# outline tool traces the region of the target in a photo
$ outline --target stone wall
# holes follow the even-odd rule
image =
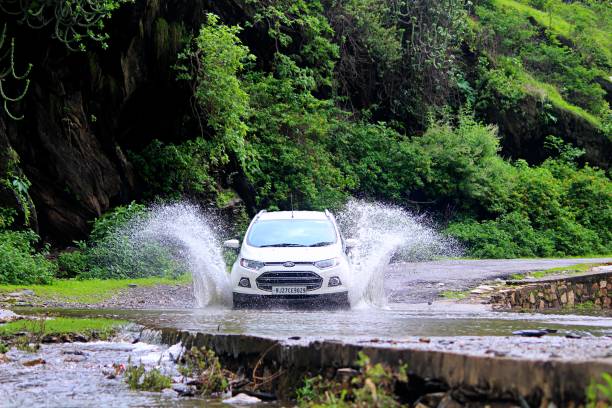
[[[607,271],[599,273],[562,278],[556,278],[540,279],[534,282],[518,281],[509,283],[521,285],[518,287],[504,290],[492,295],[492,302],[497,308],[506,309],[538,310],[557,309],[571,307],[587,302],[600,309],[612,309],[612,272]]]

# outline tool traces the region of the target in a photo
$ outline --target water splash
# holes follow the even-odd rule
[[[395,258],[406,261],[429,259],[441,256],[450,256],[458,254],[459,250],[455,242],[437,232],[425,222],[425,217],[415,215],[399,207],[353,199],[349,201],[345,207],[338,215],[338,221],[345,237],[356,239],[359,245],[352,250],[351,258],[354,266],[349,284],[349,299],[353,307],[368,304],[385,307],[386,299],[384,288],[384,275],[388,264]]]
[[[427,225],[425,217],[412,214],[399,207],[353,199],[349,201],[337,217],[344,237],[356,239],[359,244],[352,252],[353,269],[349,285],[349,297],[352,307],[368,304],[378,306],[385,306],[384,275],[388,264],[394,259],[409,261],[431,259],[440,256],[458,255],[456,244]],[[192,273],[196,303],[198,307],[217,305],[231,305],[231,286],[219,239],[226,230],[214,216],[204,213],[196,206],[186,203],[152,206],[145,216],[135,219],[124,229],[132,246],[140,249],[135,256],[141,256],[146,263],[148,255],[146,249],[151,242],[159,245],[179,263]]]
[[[197,306],[202,307],[212,305],[231,305],[231,289],[221,247],[215,230],[219,228],[213,217],[204,215],[196,206],[185,203],[153,206],[148,214],[133,227],[132,241],[143,243],[153,241],[172,249],[172,253],[191,273],[193,278],[194,292]]]

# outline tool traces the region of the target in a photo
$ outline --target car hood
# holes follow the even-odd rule
[[[313,262],[337,257],[341,255],[341,248],[339,244],[335,244],[327,247],[280,247],[260,248],[244,245],[241,250],[241,257],[252,260],[264,262]]]

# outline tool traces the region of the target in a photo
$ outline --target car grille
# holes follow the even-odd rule
[[[263,272],[256,280],[257,287],[261,290],[272,291],[272,286],[306,286],[306,289],[310,291],[321,288],[323,279],[317,273],[306,271],[280,271],[276,272]]]

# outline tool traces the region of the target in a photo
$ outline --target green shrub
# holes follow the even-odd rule
[[[516,211],[493,220],[480,222],[472,220],[451,223],[445,231],[465,244],[471,256],[482,258],[506,258],[548,256],[554,255],[554,244],[548,236],[533,229],[528,219]]]
[[[144,205],[133,202],[126,206],[118,206],[107,212],[95,220],[90,236],[90,241],[94,243],[102,241],[122,228],[129,222],[133,222],[146,216],[147,209]]]
[[[559,256],[609,253],[612,249],[611,241],[612,209],[612,183],[603,171],[586,166],[580,169],[575,162],[582,152],[549,137],[549,146],[554,146],[556,158],[550,158],[540,166],[529,167],[526,162],[519,160],[512,166],[508,164],[499,170],[507,173],[505,188],[509,192],[497,208],[501,215],[488,220],[478,221],[471,219],[454,221],[447,227],[447,232],[465,243],[472,256],[502,258],[538,256]]]
[[[155,368],[148,370],[145,369],[144,365],[135,366],[128,363],[125,373],[125,381],[131,389],[135,390],[159,392],[166,388],[170,388],[172,384],[172,380],[169,376],[163,375],[159,369]]]
[[[167,200],[174,200],[188,198],[211,201],[216,191],[215,171],[211,162],[213,143],[200,138],[196,138],[177,145],[163,143],[157,140],[152,141],[144,150],[138,153],[130,153],[130,157],[136,170],[146,184],[145,196],[150,199],[161,198]]]
[[[72,278],[85,275],[90,266],[89,258],[86,250],[74,250],[69,252],[63,252],[57,256],[57,264],[58,268],[57,277],[63,279],[68,278]]]
[[[389,408],[402,406],[395,394],[396,387],[399,383],[408,381],[405,364],[401,366],[397,371],[379,363],[373,365],[368,356],[359,351],[359,358],[355,363],[359,368],[359,372],[349,380],[340,381],[326,378],[320,375],[315,377],[305,378],[302,386],[296,390],[296,398],[299,407],[341,408],[346,407],[364,407]]]
[[[508,195],[507,184],[512,173],[510,167],[497,153],[500,148],[496,128],[476,122],[470,114],[463,112],[459,118],[459,122],[456,126],[446,123],[433,123],[423,136],[413,139],[415,144],[420,148],[418,152],[421,157],[426,157],[430,163],[430,170],[424,174],[423,191],[427,199],[438,202],[438,206],[443,208],[450,204],[466,212],[487,213],[499,213],[503,207]]]
[[[77,276],[80,279],[109,279],[138,278],[154,276],[159,276],[175,278],[185,273],[185,268],[173,255],[170,248],[159,243],[154,240],[136,237],[133,233],[146,220],[148,213],[145,206],[134,202],[126,206],[120,206],[115,208],[96,220],[91,234],[89,246],[83,250],[84,259],[77,255],[72,256],[74,263],[85,261],[86,265]],[[73,262],[73,266],[82,267],[82,263],[76,266]]]
[[[228,389],[230,372],[222,368],[221,364],[218,357],[212,349],[192,347],[183,354],[180,360],[179,370],[184,376],[196,378],[198,383],[197,387],[200,394],[207,395],[224,392]]]
[[[33,245],[40,239],[33,231],[0,231],[0,284],[45,284],[51,282],[56,270],[56,265],[51,261],[47,260],[44,253],[37,253]]]
[[[587,402],[586,405],[587,408],[595,408],[609,406],[612,402],[612,374],[605,372],[601,376],[601,382],[592,379],[586,391]]]

